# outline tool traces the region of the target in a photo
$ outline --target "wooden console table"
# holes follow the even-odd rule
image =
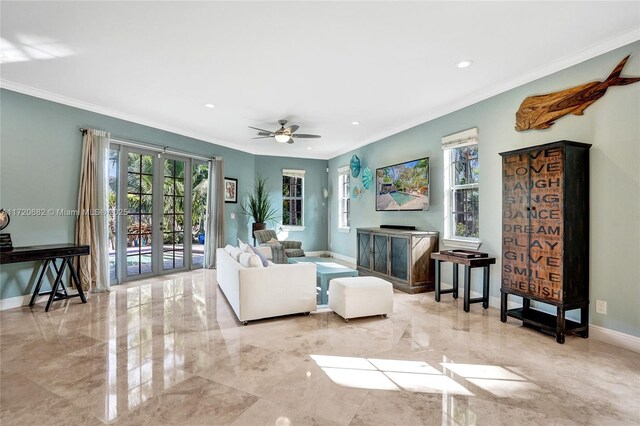
[[[38,278],[29,306],[33,306],[38,296],[43,295],[50,295],[45,310],[48,311],[54,301],[67,299],[80,296],[82,303],[86,303],[86,298],[81,285],[78,272],[73,265],[73,258],[90,254],[90,248],[86,245],[64,244],[55,244],[53,245],[45,245],[22,247],[16,247],[11,250],[4,250],[0,251],[0,264],[5,264],[38,261],[44,261],[40,270]],[[63,276],[68,266],[73,281],[75,282],[78,293],[69,295],[62,281]],[[53,270],[55,278],[52,286],[51,291],[40,292],[43,280],[50,266],[53,266]],[[56,263],[57,259],[61,261],[59,265]]]
[[[489,305],[489,293],[490,265],[496,263],[495,257],[467,258],[439,252],[431,254],[431,258],[435,260],[435,298],[436,302],[440,302],[441,294],[452,293],[454,299],[458,299],[458,265],[464,265],[464,311],[469,312],[471,303],[477,303],[482,302],[483,308],[487,309]],[[470,298],[470,281],[471,269],[477,267],[483,267],[483,296],[478,298]],[[453,272],[453,289],[441,290],[441,262],[452,262]]]
[[[430,254],[438,250],[439,238],[439,233],[435,231],[408,230],[392,228],[357,228],[357,270],[361,276],[375,276],[392,282],[394,288],[404,292],[412,294],[434,290],[434,262],[430,259]]]

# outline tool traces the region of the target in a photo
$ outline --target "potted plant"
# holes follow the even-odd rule
[[[242,206],[242,209],[244,213],[252,218],[254,223],[252,225],[252,235],[257,230],[262,230],[266,228],[266,223],[274,220],[277,212],[273,207],[269,189],[266,185],[267,178],[257,175],[254,185],[248,193],[245,202]],[[255,243],[255,236],[254,238],[254,245]]]

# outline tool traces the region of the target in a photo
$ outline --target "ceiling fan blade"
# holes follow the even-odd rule
[[[322,137],[320,135],[304,134],[293,134],[290,136],[297,138],[318,138]]]
[[[293,144],[294,142],[294,140],[290,138],[288,142],[287,140],[287,144]]]
[[[252,138],[253,139],[261,139],[266,138],[270,138],[273,136],[260,136]]]
[[[257,136],[262,136],[271,137],[276,136],[273,134],[275,133],[262,131],[257,133]]]
[[[258,128],[250,126],[248,126],[249,128],[260,131],[261,132],[263,132],[271,134],[274,132]]]
[[[285,129],[285,131],[290,131],[288,132],[293,133],[299,129],[299,126],[297,125],[293,125]]]

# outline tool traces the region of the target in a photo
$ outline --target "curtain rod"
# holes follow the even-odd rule
[[[185,151],[169,149],[168,147],[128,138],[125,138],[117,136],[112,136],[109,140],[123,145],[141,148],[151,150],[156,152],[186,156],[193,159],[208,161],[212,159],[221,160],[222,156],[217,156],[207,157],[195,154]],[[88,130],[85,128],[79,128],[79,131],[84,134]]]

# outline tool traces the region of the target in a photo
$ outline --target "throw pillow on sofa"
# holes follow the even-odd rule
[[[239,248],[240,250],[246,253],[252,254],[254,252],[251,250],[251,246],[247,243],[238,238],[238,242]]]
[[[229,253],[232,258],[237,261],[239,261],[239,256],[245,252],[241,251],[238,247],[232,247]]]
[[[255,247],[251,247],[250,245],[250,249],[258,256],[262,263],[264,267],[265,267],[269,266],[269,262],[267,258],[257,249]]]
[[[239,257],[239,263],[243,266],[247,268],[262,268],[264,267],[262,262],[256,254],[242,253]]]

